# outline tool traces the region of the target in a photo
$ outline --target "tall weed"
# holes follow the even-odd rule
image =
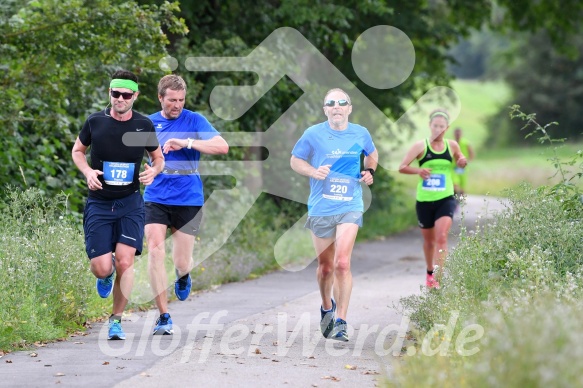
[[[421,354],[413,356],[404,356],[395,365],[395,372],[391,380],[386,380],[386,385],[392,387],[467,387],[471,388],[502,387],[516,388],[533,387],[583,387],[583,377],[579,367],[583,362],[583,348],[579,345],[583,339],[583,311],[579,307],[580,301],[576,302],[565,300],[558,302],[555,295],[540,294],[535,303],[527,299],[520,301],[513,298],[501,302],[502,305],[513,306],[508,311],[501,311],[493,306],[485,306],[477,318],[483,328],[483,335],[477,343],[472,344],[479,351],[466,357],[453,351],[445,356],[438,355],[428,356]]]
[[[9,190],[8,205],[0,215],[0,349],[6,349],[15,345],[25,345],[35,341],[52,339],[64,336],[67,331],[85,323],[88,294],[94,292],[90,281],[92,276],[88,270],[82,234],[75,220],[69,217],[66,208],[66,197],[62,195],[55,198],[48,198],[37,189],[32,188],[25,191]]]

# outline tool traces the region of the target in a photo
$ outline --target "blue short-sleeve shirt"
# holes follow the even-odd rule
[[[332,129],[327,121],[308,128],[296,144],[292,151],[292,155],[306,161],[316,168],[323,165],[331,165],[331,172],[325,180],[317,180],[310,177],[310,195],[308,201],[308,215],[313,216],[325,216],[336,215],[354,211],[364,211],[362,196],[362,189],[359,181],[361,177],[360,160],[361,154],[368,156],[376,149],[370,133],[366,128],[350,122],[345,130],[340,131]]]

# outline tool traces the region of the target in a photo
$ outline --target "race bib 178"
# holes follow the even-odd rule
[[[123,186],[131,184],[133,180],[135,165],[134,163],[112,162],[105,161],[103,165],[104,180],[106,184],[119,186]]]

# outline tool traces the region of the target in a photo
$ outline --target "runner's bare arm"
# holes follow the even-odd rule
[[[86,154],[88,147],[83,144],[77,136],[77,138],[74,145],[72,151],[72,158],[75,164],[79,170],[83,173],[86,178],[87,185],[90,190],[97,190],[102,188],[102,185],[98,178],[99,175],[103,175],[103,172],[99,170],[95,170],[91,168],[87,161]]]
[[[461,168],[463,168],[467,165],[467,161],[466,158],[461,151],[459,144],[455,141],[453,140],[449,140],[450,148],[457,166]]]
[[[171,151],[179,150],[184,148],[188,148],[189,142],[191,148],[204,154],[215,155],[225,154],[229,151],[229,147],[226,141],[221,136],[217,135],[212,138],[207,140],[187,139],[179,139],[173,138],[168,140],[163,146],[163,152],[167,153]]]
[[[361,177],[360,182],[364,182],[368,185],[371,185],[374,181],[373,173],[377,170],[378,164],[378,151],[375,149],[372,153],[367,156],[365,156],[363,161],[364,169],[361,173]],[[371,174],[370,168],[373,170]]]
[[[151,161],[151,166],[146,163],[144,166],[144,171],[139,174],[139,180],[142,184],[147,185],[151,184],[156,176],[163,170],[165,162],[160,146],[157,149],[151,152],[148,151],[148,154]]]
[[[323,165],[316,168],[312,166],[306,161],[302,159],[296,157],[292,155],[290,161],[290,165],[293,170],[298,173],[302,175],[307,176],[319,180],[324,180],[329,173],[331,165]]]
[[[364,157],[364,163],[363,161],[364,168],[365,170],[369,168],[371,168],[374,170],[376,170],[378,166],[378,151],[375,149],[372,153],[367,156]]]
[[[475,152],[473,148],[473,147],[468,144],[467,147],[469,155],[468,154],[469,161],[473,161],[475,157]]]
[[[404,157],[399,167],[399,172],[405,174],[416,175],[420,175],[424,179],[429,178],[430,173],[430,169],[426,168],[413,167],[409,165],[416,159],[419,159],[422,155],[425,145],[423,140],[422,140],[415,143],[409,150]]]

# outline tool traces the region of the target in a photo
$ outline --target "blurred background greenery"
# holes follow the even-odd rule
[[[86,116],[107,106],[109,77],[121,67],[139,74],[141,94],[135,109],[146,114],[160,109],[155,90],[159,78],[165,74],[159,60],[170,55],[179,61],[175,72],[183,76],[189,85],[186,108],[203,112],[221,132],[260,132],[271,126],[303,93],[289,78],[283,77],[246,115],[235,121],[220,120],[209,108],[209,95],[216,85],[244,85],[255,81],[249,73],[188,72],[182,64],[188,56],[245,56],[276,29],[285,26],[295,28],[392,120],[400,118],[411,104],[434,86],[449,86],[459,94],[462,110],[452,127],[460,127],[478,155],[470,167],[468,193],[503,195],[503,190],[525,180],[536,186],[549,184],[556,169],[548,157],[573,155],[580,147],[583,129],[583,59],[582,2],[578,1],[479,0],[345,1],[270,0],[261,2],[237,0],[221,2],[213,0],[170,2],[155,0],[5,0],[0,3],[0,149],[0,208],[2,215],[0,266],[0,325],[0,350],[30,345],[31,341],[57,338],[108,312],[108,300],[100,300],[93,290],[94,279],[89,271],[81,231],[81,214],[86,196],[86,183],[71,161],[71,148]],[[305,213],[305,205],[264,193],[223,247],[193,271],[195,288],[248,278],[278,268],[272,249],[281,235]],[[348,57],[356,39],[370,27],[386,24],[401,29],[412,41],[417,56],[412,75],[404,83],[389,91],[375,89],[359,80]],[[358,239],[369,239],[401,231],[415,225],[412,191],[416,177],[399,175],[380,167],[372,187],[372,203]],[[567,138],[566,146],[557,150],[539,147],[536,136],[525,139],[524,123],[509,117],[509,105],[519,104],[523,112],[536,114],[541,126],[556,121],[559,125],[548,128],[553,138]],[[233,147],[225,160],[264,160],[268,151],[257,147]],[[209,176],[205,178],[207,197],[214,190],[233,186],[229,179]],[[17,293],[27,278],[34,278],[32,295],[39,295],[47,303]],[[309,237],[306,233],[297,244],[298,252],[311,252]],[[200,243],[205,244],[219,225],[206,224]],[[426,136],[427,122],[415,122],[415,136]],[[296,176],[293,185],[305,187],[305,178]],[[145,277],[145,260],[139,259],[137,267]],[[55,266],[54,270],[35,273],[46,266]],[[131,308],[149,307],[137,301]],[[147,282],[138,276],[137,283],[147,287]],[[33,217],[51,222],[35,222]]]
[[[536,139],[525,140],[519,123],[509,120],[508,105],[519,104],[526,113],[535,112],[540,123],[559,122],[554,135],[578,143],[583,133],[583,117],[579,113],[583,97],[583,36],[579,20],[583,5],[575,0],[564,1],[559,8],[550,1],[509,1],[416,0],[406,3],[382,0],[369,1],[311,2],[305,0],[252,2],[242,0],[225,2],[207,1],[170,3],[159,0],[118,1],[104,0],[5,0],[0,6],[0,81],[4,90],[0,97],[0,185],[4,193],[6,184],[22,189],[33,186],[52,196],[63,191],[69,195],[69,208],[76,213],[82,211],[86,187],[81,175],[71,163],[70,150],[85,117],[108,104],[107,84],[110,73],[119,68],[131,69],[140,76],[141,95],[135,109],[147,113],[159,110],[155,89],[159,78],[165,73],[159,65],[162,57],[171,56],[178,60],[176,72],[185,77],[189,86],[187,107],[205,113],[219,130],[225,132],[253,132],[268,129],[303,92],[286,76],[246,114],[236,121],[224,121],[213,115],[208,103],[210,93],[217,84],[239,85],[254,82],[254,76],[243,72],[189,72],[183,65],[186,58],[193,56],[245,56],[278,27],[286,26],[297,29],[375,104],[393,120],[400,118],[411,103],[435,86],[450,86],[461,96],[462,114],[452,125],[461,127],[478,154],[474,171],[481,173],[498,167],[479,166],[482,161],[488,161],[488,166],[529,158],[530,173],[520,168],[507,175],[497,174],[502,183],[489,179],[487,186],[473,174],[470,181],[470,193],[499,192],[500,187],[524,178],[544,182],[546,170],[534,179],[531,173],[541,166],[535,160],[539,150],[523,152],[523,148],[536,145]],[[416,54],[415,68],[407,81],[389,91],[376,89],[360,81],[347,57],[360,34],[376,25],[389,25],[401,29],[412,41]],[[225,158],[264,160],[266,150],[237,147]],[[372,193],[383,199],[372,205],[390,207],[391,197],[380,194],[395,186],[378,184]],[[227,184],[214,177],[207,182],[208,189]],[[424,135],[425,124],[419,123],[419,133]],[[270,198],[281,208],[280,198]],[[297,186],[305,186],[299,176]]]

